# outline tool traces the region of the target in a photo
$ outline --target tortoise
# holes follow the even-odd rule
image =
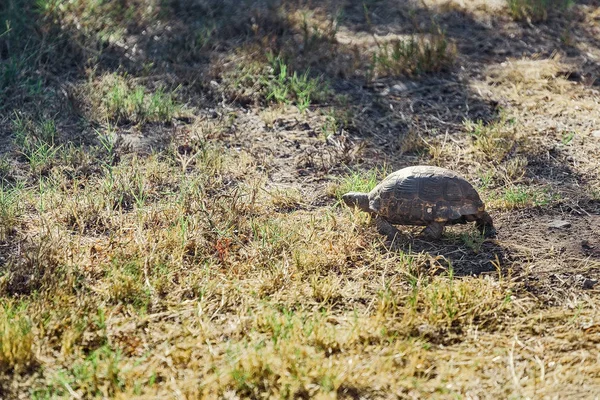
[[[439,239],[443,232],[445,225],[462,224],[474,221],[480,232],[486,237],[494,237],[496,233],[493,222],[477,192],[470,183],[456,173],[447,169],[433,166],[413,166],[396,171],[389,175],[368,193],[350,192],[343,195],[342,199],[347,206],[353,206],[371,214],[374,218],[379,232],[392,239],[399,232],[392,224],[427,226],[420,234],[428,239]]]

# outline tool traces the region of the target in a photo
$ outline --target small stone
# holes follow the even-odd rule
[[[600,130],[594,130],[596,131],[592,131],[592,136],[596,138],[600,138]]]
[[[401,84],[396,84],[392,86],[391,91],[398,93],[400,93],[408,91],[409,89],[407,85],[403,83],[399,83]]]
[[[548,222],[548,227],[554,229],[560,229],[569,228],[571,225],[571,223],[567,221],[563,220],[554,220],[549,223]]]

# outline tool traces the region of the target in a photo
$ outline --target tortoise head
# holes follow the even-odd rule
[[[493,221],[490,215],[486,211],[482,211],[476,216],[477,220],[476,224],[478,228],[485,238],[492,238],[496,237],[497,232],[493,224]]]
[[[358,208],[363,211],[367,212],[371,212],[369,205],[369,198],[367,193],[355,192],[350,192],[343,195],[342,199],[347,206],[351,207],[353,206]]]

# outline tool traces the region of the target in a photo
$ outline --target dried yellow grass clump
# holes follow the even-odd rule
[[[35,359],[34,349],[33,345],[34,339],[31,320],[27,316],[27,309],[21,309],[9,302],[2,302],[0,305],[0,371],[13,371],[20,372],[31,366]]]

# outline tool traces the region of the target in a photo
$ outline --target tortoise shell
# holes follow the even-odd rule
[[[463,223],[471,219],[467,217],[484,211],[485,207],[477,192],[470,183],[454,172],[443,168],[430,166],[415,166],[402,169],[389,175],[368,194],[370,210],[380,215],[393,224],[416,225],[427,225],[432,222]]]

